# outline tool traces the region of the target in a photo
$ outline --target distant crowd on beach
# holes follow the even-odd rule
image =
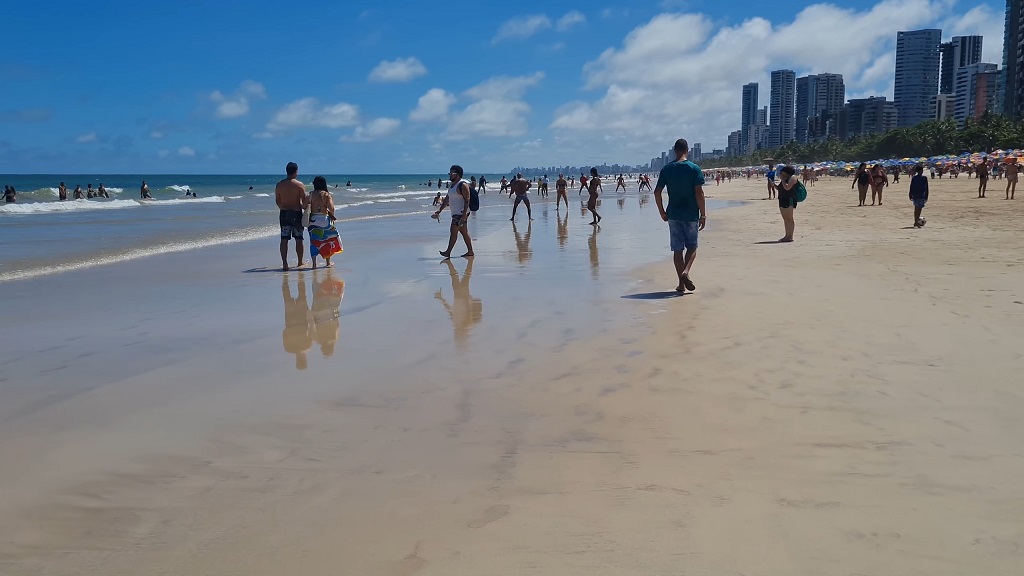
[[[853,166],[824,168],[770,163],[758,168],[703,170],[689,159],[689,145],[683,138],[673,144],[675,159],[660,170],[653,192],[662,220],[668,224],[670,250],[679,283],[675,290],[681,293],[696,290],[691,275],[697,252],[699,232],[705,228],[707,220],[704,185],[713,179],[717,185],[739,178],[765,178],[769,200],[777,200],[785,233],[778,243],[794,242],[796,207],[807,198],[807,190],[823,175],[848,177]],[[288,242],[294,239],[298,266],[304,266],[303,232],[309,230],[312,251],[314,269],[317,255],[323,251],[323,235],[337,237],[332,200],[323,177],[314,178],[314,193],[307,196],[304,184],[297,180],[297,164],[288,163],[286,177],[278,183],[276,193],[281,229],[280,252],[283,270],[288,270]],[[447,179],[429,180],[425,185],[439,188],[432,204],[438,208],[430,216],[439,221],[444,210],[451,212],[447,247],[438,253],[448,261],[460,237],[466,246],[465,258],[475,257],[472,239],[467,226],[472,214],[479,209],[479,196],[487,191],[487,178],[472,176],[467,182],[462,166],[452,164]],[[899,183],[901,174],[911,175],[908,197],[914,208],[914,228],[924,227],[926,220],[922,214],[929,196],[925,163],[890,165],[861,163],[853,172],[851,188],[858,187],[860,206],[866,206],[867,192],[871,192],[872,205],[882,205],[883,191],[892,183]],[[1002,162],[984,156],[977,162],[948,162],[927,167],[931,178],[956,177],[963,173],[978,180],[978,198],[985,198],[989,179],[1006,178],[1006,199],[1014,199],[1019,170],[1015,157]],[[501,177],[499,192],[514,197],[510,219],[514,224],[520,206],[525,207],[527,220],[533,220],[529,193],[532,188],[542,198],[547,198],[550,184],[548,176],[526,179],[518,172],[513,178]],[[588,192],[585,207],[592,217],[590,223],[596,230],[603,219],[598,210],[603,178],[595,167],[588,174],[580,174],[578,195]],[[567,189],[575,189],[576,179],[560,173],[555,181],[556,211],[560,211],[563,203],[569,209]],[[652,189],[649,175],[636,175],[639,192]],[[620,173],[614,177],[616,192],[626,192],[626,177]],[[340,240],[336,253],[328,249],[325,259],[329,267],[331,255],[340,252]]]

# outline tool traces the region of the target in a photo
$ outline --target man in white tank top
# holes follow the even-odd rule
[[[450,206],[452,211],[449,245],[445,251],[439,253],[446,259],[451,258],[451,252],[455,245],[460,234],[462,235],[468,250],[462,257],[474,257],[472,242],[467,225],[470,214],[469,205],[471,196],[469,184],[462,179],[464,173],[462,168],[457,165],[452,165],[449,175],[452,183],[449,188],[447,196],[443,199],[440,208],[431,216],[438,220],[444,208]]]

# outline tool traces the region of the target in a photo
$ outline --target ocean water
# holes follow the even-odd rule
[[[233,243],[276,235],[279,231],[274,189],[280,175],[0,175],[0,183],[17,188],[17,203],[0,205],[0,282],[55,273],[172,251],[201,250],[204,246]],[[422,212],[430,206],[438,190],[425,184],[437,175],[325,175],[334,197],[337,215],[342,224],[346,221],[393,217]],[[98,188],[101,182],[111,194],[109,199],[58,201],[58,185],[62,180],[68,187],[70,196],[75,186]],[[140,201],[141,181],[146,180],[154,200]],[[299,174],[309,190],[313,175]],[[198,194],[198,198],[185,197],[186,188]]]

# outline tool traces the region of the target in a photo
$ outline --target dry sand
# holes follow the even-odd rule
[[[858,208],[848,181],[825,179],[810,189],[809,201],[798,208],[796,243],[764,244],[783,235],[775,202],[764,201],[761,179],[707,187],[713,198],[756,201],[712,213],[693,276],[699,291],[681,298],[655,298],[675,285],[669,261],[639,270],[625,294],[652,299],[602,298],[589,305],[611,323],[584,333],[539,334],[535,323],[473,332],[474,355],[441,346],[441,358],[427,365],[433,352],[348,376],[360,385],[292,390],[310,402],[277,409],[250,406],[240,398],[284,399],[278,381],[286,372],[265,359],[260,344],[243,343],[222,354],[200,354],[72,398],[31,419],[1,428],[0,575],[526,575],[906,575],[1020,574],[1024,563],[1024,356],[1024,273],[1024,200],[975,199],[974,180],[933,180],[927,228],[914,231],[905,182],[886,190],[886,206]],[[172,395],[159,385],[212,373],[232,383],[211,393],[189,388]],[[558,314],[557,307],[540,298],[541,314]],[[472,311],[452,317],[456,323],[475,322]],[[601,262],[615,257],[615,248],[601,247]],[[78,418],[74,437],[58,433]],[[477,258],[477,276],[487,272],[485,259]],[[453,297],[472,307],[468,291]],[[172,439],[156,433],[176,425]]]

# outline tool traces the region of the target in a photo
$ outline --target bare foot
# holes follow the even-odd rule
[[[447,253],[443,251],[439,251],[439,254],[445,258],[446,259],[450,259],[450,253]]]
[[[287,262],[283,262],[282,269],[284,271],[288,271],[289,269],[289,264],[288,266]]]
[[[466,258],[473,257],[475,256],[475,254],[471,252],[468,252],[464,254],[460,257]]]

